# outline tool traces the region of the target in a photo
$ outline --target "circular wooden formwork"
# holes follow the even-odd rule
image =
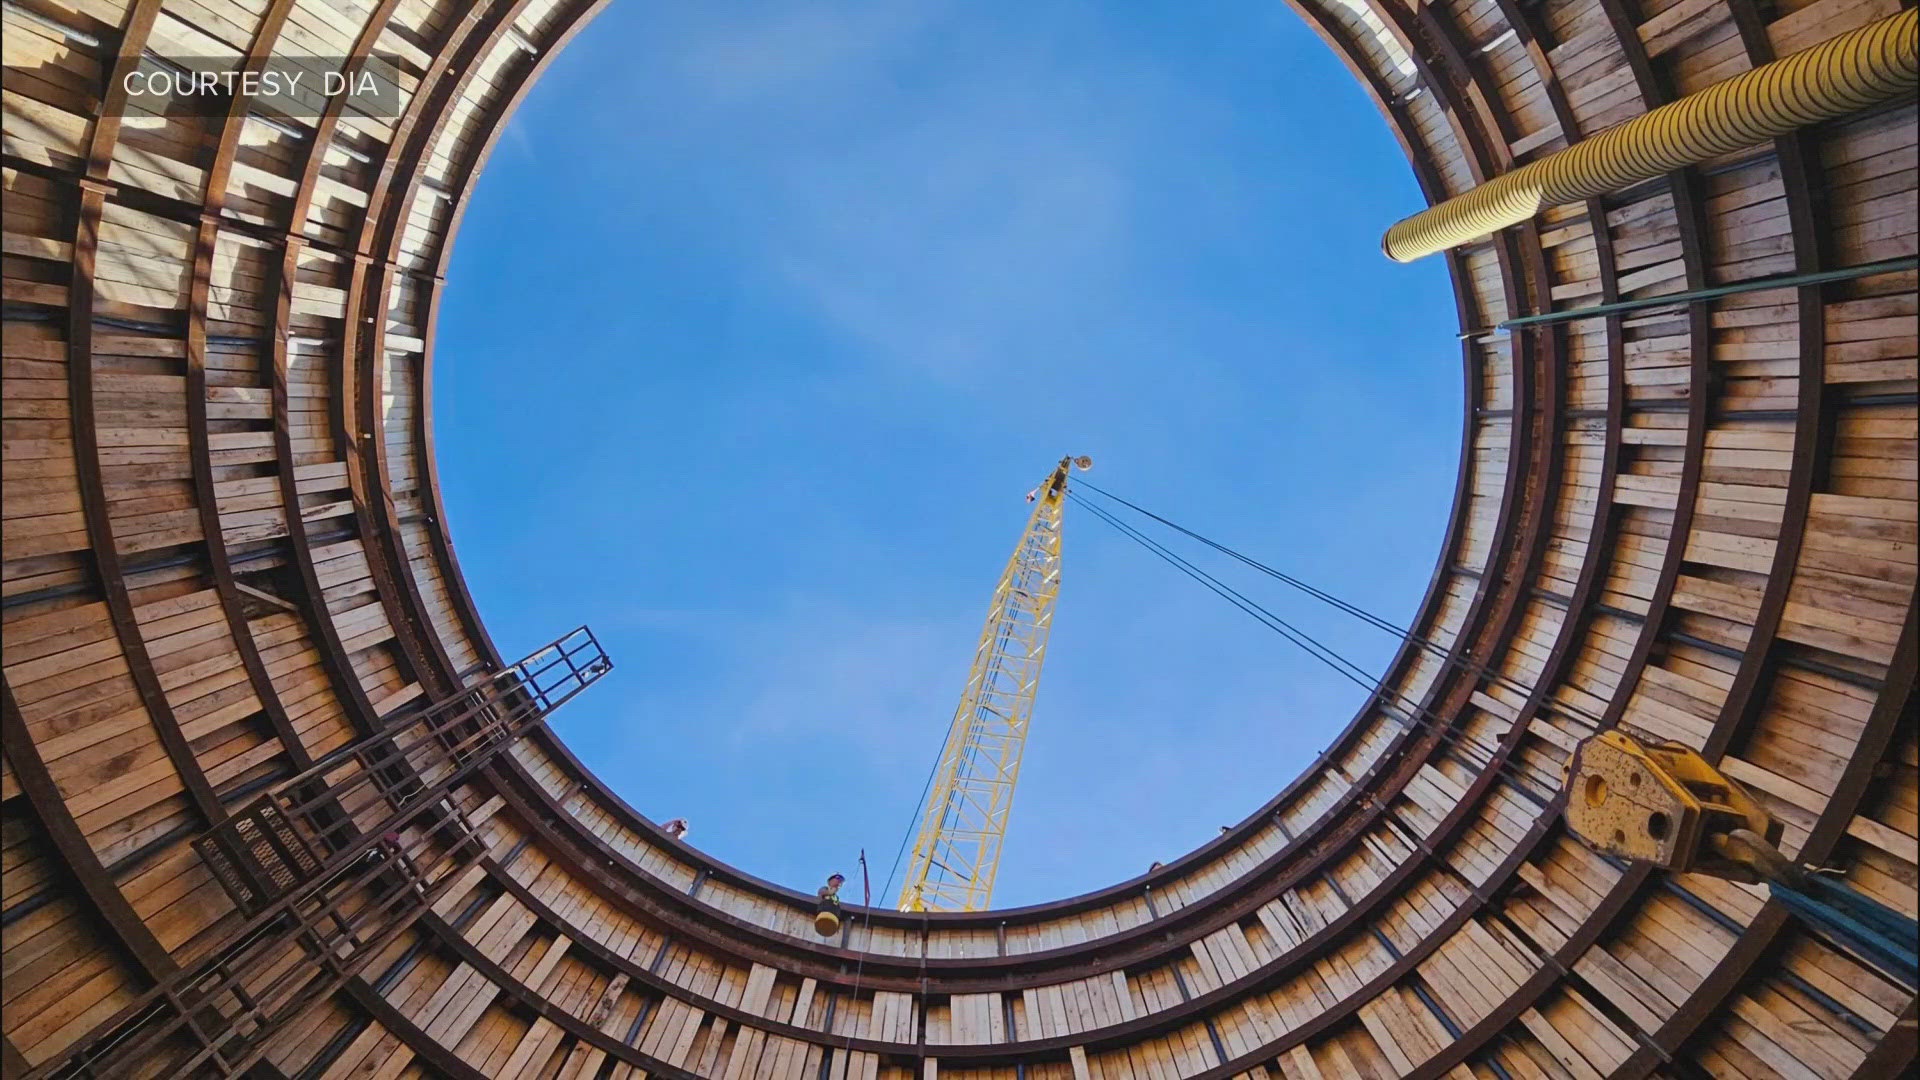
[[[544,731],[461,790],[491,844],[480,869],[372,967],[272,1044],[265,1075],[904,1077],[1154,1077],[1894,1076],[1913,1056],[1913,999],[1738,884],[1611,866],[1568,838],[1558,816],[1560,766],[1576,739],[1614,723],[1698,747],[1786,822],[1784,845],[1907,913],[1915,911],[1916,747],[1909,728],[1915,670],[1915,274],[1908,270],[1498,332],[1505,319],[1776,275],[1845,269],[1916,253],[1914,106],[1910,100],[1572,208],[1450,254],[1467,403],[1456,505],[1416,629],[1446,652],[1402,651],[1387,685],[1440,720],[1411,730],[1372,700],[1311,769],[1218,840],[1141,878],[1056,903],[972,916],[851,911],[841,939],[812,933],[813,898],[749,877],[665,836],[609,792]],[[501,665],[460,579],[435,486],[430,399],[433,323],[449,247],[476,174],[519,96],[598,4],[279,0],[24,0],[6,9],[6,66],[3,907],[5,1061],[9,1075],[55,1058],[128,1001],[219,945],[240,919],[190,843],[247,799],[417,699],[438,699]],[[1434,202],[1715,80],[1896,10],[1896,0],[1398,3],[1393,0],[1293,0],[1375,100]],[[115,85],[145,49],[164,56],[380,55],[408,76],[401,115],[375,122],[345,112],[263,125],[241,100],[216,117],[129,116]]]

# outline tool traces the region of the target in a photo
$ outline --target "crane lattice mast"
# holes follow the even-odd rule
[[[898,907],[904,911],[973,911],[985,909],[990,901],[1059,588],[1062,516],[1070,467],[1090,468],[1090,458],[1063,458],[1044,483],[1029,496],[1035,507],[995,590],[966,686],[929,789]]]

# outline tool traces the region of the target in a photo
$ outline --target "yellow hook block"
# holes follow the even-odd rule
[[[824,938],[830,938],[838,934],[841,926],[841,921],[837,912],[830,908],[822,908],[816,912],[814,919],[815,933]]]
[[[1716,843],[1714,838],[1744,829],[1776,845],[1783,828],[1738,785],[1724,776],[1693,749],[1679,744],[1645,744],[1618,730],[1595,734],[1577,746],[1564,771],[1568,791],[1565,815],[1570,829],[1597,850],[1623,858],[1653,863],[1675,872],[1698,872],[1745,882],[1763,880],[1758,867],[1728,856],[1735,850]]]

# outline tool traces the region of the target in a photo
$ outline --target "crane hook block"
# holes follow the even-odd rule
[[[814,928],[817,934],[824,938],[831,938],[838,934],[841,926],[840,916],[832,908],[823,908],[817,911],[814,920]]]
[[[1745,830],[1773,845],[1779,841],[1783,828],[1738,785],[1724,776],[1691,748],[1677,744],[1644,744],[1617,729],[1592,735],[1577,746],[1563,773],[1568,793],[1565,814],[1569,828],[1595,849],[1615,856],[1652,863],[1674,872],[1697,872],[1752,884],[1763,879],[1750,860],[1732,858],[1733,851],[1717,840],[1736,830]]]

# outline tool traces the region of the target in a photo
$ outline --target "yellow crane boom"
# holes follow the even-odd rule
[[[1056,602],[1060,580],[1061,526],[1069,470],[1091,468],[1091,458],[1063,458],[1042,485],[1028,496],[1035,504],[1025,529],[1000,578],[976,650],[972,668],[928,792],[899,904],[901,911],[973,911],[985,909],[990,901]]]

